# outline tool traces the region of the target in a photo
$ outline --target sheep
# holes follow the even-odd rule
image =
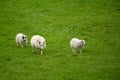
[[[72,48],[72,52],[76,53],[77,50],[80,49],[80,53],[82,54],[82,50],[85,44],[85,40],[81,40],[77,38],[72,38],[70,42],[70,47]]]
[[[46,48],[46,42],[44,37],[43,39],[43,37],[38,35],[34,35],[31,39],[30,43],[32,48],[32,52],[34,52],[34,49],[36,49],[39,55],[39,51],[41,51],[41,55],[43,55],[43,49]]]
[[[21,45],[22,48],[26,45],[27,41],[27,36],[22,33],[18,33],[15,38],[16,39],[16,43],[17,47],[19,45]]]

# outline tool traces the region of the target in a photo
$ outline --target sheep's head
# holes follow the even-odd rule
[[[22,37],[24,41],[27,41],[27,38],[24,34]]]
[[[38,44],[38,48],[43,49],[46,47],[46,42],[45,41],[41,42],[42,41],[37,40]]]
[[[83,40],[81,41],[84,46],[86,44],[85,41],[85,40]]]

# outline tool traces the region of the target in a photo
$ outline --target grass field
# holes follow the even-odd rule
[[[120,80],[120,0],[0,0],[0,57],[0,80]],[[33,54],[31,49],[30,42],[31,37],[36,34],[43,35],[46,39],[47,45],[43,56],[35,54]],[[75,37],[86,40],[86,44],[83,50],[83,54],[82,55],[78,53],[75,56],[72,52],[69,43],[72,37]],[[28,43],[26,47],[22,49],[21,47],[16,47],[15,40],[15,35],[20,32],[25,33],[28,37]]]

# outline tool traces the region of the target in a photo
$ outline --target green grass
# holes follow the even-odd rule
[[[119,52],[120,46],[120,0],[0,0],[0,57],[0,80],[120,80],[120,50]],[[32,54],[30,43],[30,38],[36,34],[41,35],[45,37],[47,42],[47,46],[44,52],[43,56],[35,54]],[[69,43],[72,37],[82,38],[86,40],[86,44],[83,50],[83,54],[76,53],[78,54],[73,56]],[[23,49],[20,47],[16,47],[15,40],[15,35],[20,32],[25,33],[28,37],[28,42],[27,46]]]

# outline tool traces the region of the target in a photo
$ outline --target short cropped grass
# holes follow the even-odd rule
[[[0,0],[0,57],[0,80],[120,80],[120,0]],[[45,37],[47,43],[47,47],[44,51],[44,55],[42,56],[37,54],[33,54],[31,49],[30,42],[31,37],[36,34],[38,34]],[[70,40],[75,37],[86,40],[86,44],[83,50],[83,55],[78,52],[75,56],[72,52],[69,44]],[[15,38],[16,34],[20,32],[26,34],[28,38],[28,42],[26,47],[22,49],[21,46],[17,47],[15,43]]]

